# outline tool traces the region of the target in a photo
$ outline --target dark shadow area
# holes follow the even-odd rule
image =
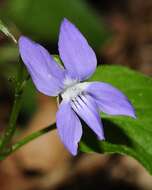
[[[124,1],[120,0],[115,1],[111,0],[99,0],[101,1],[95,0],[96,1],[92,0],[88,0],[89,3],[101,14],[102,14],[106,15],[110,13],[111,14],[113,12],[120,12],[124,14],[125,13],[127,13],[128,7],[128,0],[122,0]]]
[[[117,155],[114,155],[109,157],[109,162],[106,163],[104,168],[99,167],[95,172],[89,173],[85,173],[85,175],[79,172],[71,178],[69,179],[63,184],[59,187],[58,186],[57,190],[85,190],[83,189],[92,190],[96,189],[101,190],[99,189],[108,190],[142,190],[138,186],[131,183],[129,183],[122,179],[121,178],[119,179],[114,178],[111,171],[112,170],[114,166],[119,165],[120,163],[121,156]]]
[[[25,178],[34,179],[35,178],[42,177],[43,176],[43,172],[39,171],[41,170],[31,169],[23,169],[22,173]]]
[[[104,128],[105,138],[107,142],[112,144],[119,145],[124,145],[130,147],[132,144],[129,138],[128,137],[120,127],[114,123],[107,119],[102,119],[103,124]],[[81,123],[82,121],[84,127],[83,128],[83,134],[82,141],[89,147],[94,150],[98,152],[102,152],[102,145],[101,147],[103,141],[99,141],[97,138],[97,137],[93,131],[81,120]]]

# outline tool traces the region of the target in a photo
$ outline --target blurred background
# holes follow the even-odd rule
[[[22,34],[26,35],[42,44],[53,54],[58,54],[57,44],[59,27],[61,20],[65,17],[77,25],[80,30],[86,37],[98,56],[98,64],[121,64],[144,73],[150,76],[152,75],[152,0],[119,0],[115,1],[111,0],[31,0],[0,0],[0,17],[14,35],[17,37]],[[86,154],[81,153],[76,157],[72,158],[65,149],[59,139],[55,129],[54,131],[32,142],[8,158],[4,161],[0,163],[0,190],[77,190],[81,189],[96,190],[102,189],[107,190],[152,190],[152,178],[138,162],[128,156],[112,155]],[[17,133],[13,141],[15,141],[43,127],[55,122],[55,115],[57,108],[55,99],[44,96],[36,91],[31,81],[28,83],[24,95],[23,107],[19,117]],[[16,70],[18,51],[14,44],[2,34],[0,34],[0,134],[7,124],[13,99],[13,86],[9,79],[16,75]]]

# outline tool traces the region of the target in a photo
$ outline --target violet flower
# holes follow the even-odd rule
[[[135,118],[134,109],[124,94],[109,84],[101,82],[82,82],[90,77],[95,72],[97,64],[96,56],[93,50],[89,45],[87,41],[77,28],[70,22],[66,19],[64,19],[61,24],[58,45],[60,58],[64,64],[64,68],[57,63],[44,47],[32,41],[26,37],[21,36],[19,40],[19,50],[23,61],[26,66],[37,89],[42,93],[49,96],[61,96],[62,98],[56,117],[56,122],[59,135],[64,145],[73,155],[77,155],[78,142],[80,141],[82,134],[82,126],[79,117],[93,130],[100,140],[104,140],[103,126],[100,117],[99,112],[101,111],[111,115],[126,115]]]

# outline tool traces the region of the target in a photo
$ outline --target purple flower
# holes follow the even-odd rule
[[[60,103],[56,118],[56,122],[59,135],[66,148],[74,155],[77,155],[78,142],[80,141],[82,134],[82,126],[79,117],[93,130],[100,140],[104,140],[103,126],[100,117],[99,112],[101,111],[111,115],[126,115],[135,118],[134,110],[124,94],[114,87],[109,84],[101,82],[82,82],[90,77],[95,72],[97,64],[96,56],[93,50],[89,45],[87,41],[76,27],[66,19],[64,19],[61,24],[58,44],[60,57],[64,64],[64,68],[55,61],[45,48],[38,44],[23,36],[20,37],[19,42],[19,49],[22,59],[26,66],[37,89],[42,93],[49,96],[62,96],[62,102]]]

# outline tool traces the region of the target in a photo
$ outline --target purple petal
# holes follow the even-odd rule
[[[79,119],[75,113],[71,108],[71,106],[69,102],[62,101],[60,105],[59,109],[57,113],[57,120],[56,118],[58,132],[61,139],[66,148],[74,155],[78,154],[77,153],[78,143],[79,142],[82,135],[82,127]]]
[[[130,116],[134,118],[136,117],[135,114],[133,106],[131,104],[125,95],[117,89],[111,85],[106,83],[100,82],[92,82],[87,88],[86,90],[89,94],[93,96],[96,101],[96,102],[98,105],[100,110],[110,115],[123,115]]]
[[[97,62],[95,53],[89,45],[87,41],[77,28],[70,22],[66,19],[64,19],[61,24],[59,38],[59,44],[58,42],[60,56],[69,74],[72,78],[77,78],[75,79],[83,80],[88,78],[92,75],[96,68]]]
[[[44,48],[40,45],[23,36],[22,35],[19,39],[19,49],[22,59],[28,70],[37,89],[41,92],[45,94],[50,96],[54,96],[58,95],[60,91],[61,91],[63,86],[62,82],[64,79],[65,72],[53,59],[46,49]]]
[[[88,95],[85,96],[81,95],[81,97],[77,97],[76,100],[71,102],[71,105],[73,109],[85,122],[92,130],[96,133],[100,140],[102,140],[104,139],[104,135],[103,128],[99,114],[97,109],[98,109],[96,104],[93,99]]]

